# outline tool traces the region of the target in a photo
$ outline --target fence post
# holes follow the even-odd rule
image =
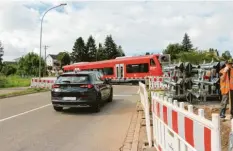
[[[148,98],[148,94],[146,90],[146,88],[144,84],[142,84],[144,91],[145,108],[145,113],[146,123],[147,135],[148,139],[149,147],[152,147],[152,141],[151,132],[150,119],[150,115],[149,111],[150,107]]]
[[[180,151],[186,151],[186,147],[184,142],[180,141],[179,140],[180,146]],[[179,106],[183,111],[184,109],[184,102],[180,102],[179,105]]]
[[[220,118],[218,114],[212,114],[212,122],[214,127],[212,131],[211,129],[212,140],[211,138],[211,148],[216,151],[221,151],[221,142],[220,137],[221,139],[220,135],[221,137],[220,132]]]
[[[174,141],[175,145],[175,149],[173,150],[177,151],[180,151],[180,143],[179,138],[175,135],[174,134],[174,139],[175,143]],[[178,107],[178,103],[176,99],[175,101],[174,99],[173,104],[175,107]]]

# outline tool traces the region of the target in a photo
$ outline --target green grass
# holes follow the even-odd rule
[[[0,94],[0,99],[11,97],[13,97],[17,96],[30,94],[34,93],[43,92],[49,91],[49,89],[35,88],[28,88],[28,89],[20,91],[3,94]]]
[[[0,76],[0,88],[4,88],[17,87],[25,87],[30,86],[31,78],[22,78],[18,76],[7,76],[9,77],[4,76]]]

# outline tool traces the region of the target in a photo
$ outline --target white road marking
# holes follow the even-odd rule
[[[0,122],[3,122],[10,119],[15,118],[22,115],[35,111],[46,107],[52,105],[51,103],[46,105],[45,105],[31,110],[23,112],[24,113],[17,114],[6,118],[0,119]]]

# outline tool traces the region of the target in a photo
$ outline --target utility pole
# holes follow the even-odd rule
[[[44,75],[46,75],[47,68],[46,57],[46,51],[49,46],[45,45],[44,47],[45,53],[45,68]]]

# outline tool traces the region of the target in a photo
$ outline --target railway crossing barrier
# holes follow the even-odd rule
[[[152,117],[153,125],[151,131],[150,127],[150,123],[146,121],[147,131],[147,136],[149,144],[153,141],[152,148],[155,148],[159,151],[221,151],[220,118],[218,114],[212,114],[212,122],[204,117],[204,110],[199,108],[197,116],[193,111],[193,106],[188,104],[188,110],[185,109],[183,101],[178,104],[178,101],[168,97],[163,94],[156,92],[151,92],[151,98]],[[148,115],[149,109],[147,102],[149,103],[148,96],[145,85],[139,82],[141,101],[146,114],[145,115],[146,119],[150,119],[150,115]],[[149,134],[152,131],[152,139],[151,139]]]

